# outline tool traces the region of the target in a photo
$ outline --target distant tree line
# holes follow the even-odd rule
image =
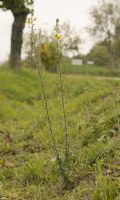
[[[103,66],[108,66],[110,70],[116,67],[120,67],[120,4],[119,0],[99,0],[98,4],[92,7],[90,14],[90,24],[88,28],[87,28],[89,33],[92,37],[95,43],[93,47],[88,54],[84,56],[82,55],[79,57],[89,60],[94,60],[95,64],[100,66],[105,65]],[[10,9],[14,17],[14,21],[12,26],[11,45],[10,59],[9,59],[11,67],[15,67],[19,68],[21,65],[21,52],[23,40],[23,32],[27,16],[31,11],[31,5],[33,5],[33,0],[0,0],[1,4],[0,3],[0,8],[5,11]],[[61,28],[63,36],[61,43],[61,50],[64,57],[68,58],[71,56],[78,56],[78,58],[80,54],[81,36],[75,32],[68,23],[64,23]],[[37,44],[40,50],[40,58],[42,62],[46,69],[50,66],[54,68],[55,64],[54,63],[56,53],[55,46],[51,33],[50,37],[43,32],[39,37]],[[30,57],[30,53],[28,49],[28,57]],[[50,69],[53,70],[55,69]]]
[[[108,65],[111,71],[112,69],[112,68],[120,66],[120,1],[118,0],[100,0],[98,4],[95,7],[94,5],[90,13],[91,21],[91,25],[88,30],[89,30],[89,32],[95,41],[96,41],[94,46],[91,50],[88,55],[87,55],[89,59],[94,59],[95,63],[98,65]]]

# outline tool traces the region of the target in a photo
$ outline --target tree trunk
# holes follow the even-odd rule
[[[23,39],[23,32],[25,25],[26,20],[28,12],[22,12],[18,14],[15,14],[14,17],[14,21],[12,27],[11,44],[10,61],[10,65],[13,69],[13,67],[19,68],[21,65],[21,54]]]

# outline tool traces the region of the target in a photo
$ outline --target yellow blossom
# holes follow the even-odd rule
[[[30,25],[33,23],[32,19],[30,18],[29,17],[26,21],[27,24]]]
[[[56,40],[59,40],[63,37],[59,34],[56,34],[52,37]]]
[[[28,18],[26,22],[28,25],[32,25],[34,22],[35,21],[38,19],[36,17],[32,18],[33,17],[29,18]]]

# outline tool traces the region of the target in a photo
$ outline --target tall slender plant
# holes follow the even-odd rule
[[[60,156],[59,149],[58,151],[57,145],[54,134],[50,117],[48,102],[44,85],[44,80],[43,80],[41,64],[40,59],[40,51],[39,47],[37,47],[36,35],[34,31],[34,23],[33,25],[34,17],[32,12],[32,16],[30,20],[29,18],[29,26],[31,23],[32,29],[31,27],[32,33],[31,32],[32,38],[33,42],[34,41],[32,46],[33,50],[34,60],[36,67],[39,76],[40,84],[42,91],[44,102],[44,107],[46,112],[46,116],[48,124],[50,136],[54,153],[56,158],[57,164],[58,164],[61,176],[63,179],[65,186],[71,185],[69,180],[68,175],[64,167],[64,163]],[[59,21],[57,18],[56,23],[56,28],[55,26],[56,32],[54,39],[55,38],[57,42],[57,57],[56,62],[58,66],[58,70],[60,83],[61,93],[62,104],[63,112],[64,123],[65,137],[65,159],[67,162],[68,158],[68,134],[67,123],[67,119],[65,110],[64,93],[63,83],[62,79],[61,62],[61,55],[59,45],[59,40],[60,36],[59,31]]]
[[[60,173],[64,181],[65,185],[68,185],[70,182],[67,173],[66,173],[64,168],[62,159],[61,159],[59,151],[57,147],[57,142],[56,144],[55,136],[53,130],[51,121],[50,116],[48,102],[46,95],[42,73],[42,71],[40,59],[40,50],[38,46],[37,48],[37,43],[35,34],[34,30],[34,26],[33,21],[34,23],[34,16],[32,12],[31,14],[31,19],[29,19],[29,26],[31,22],[32,29],[31,27],[32,34],[31,32],[32,38],[32,49],[33,47],[32,53],[32,57],[34,54],[34,60],[36,67],[39,76],[40,84],[42,91],[44,102],[44,106],[46,113],[47,120],[49,129],[50,136],[54,153],[56,158],[57,163],[59,167]],[[57,41],[58,57],[59,59],[57,61],[59,67],[59,71],[61,87],[62,100],[63,110],[65,126],[66,135],[66,153],[65,154],[67,159],[68,150],[67,148],[67,123],[65,110],[64,101],[64,95],[62,81],[62,75],[60,67],[60,60],[61,60],[59,56],[60,54],[58,40]],[[58,20],[56,22],[56,27],[57,29]]]
[[[67,121],[67,117],[65,109],[65,105],[64,92],[63,75],[62,74],[61,64],[62,58],[62,54],[60,50],[60,44],[59,42],[61,38],[60,31],[59,23],[59,19],[56,19],[55,33],[54,38],[56,40],[57,46],[57,51],[56,62],[59,76],[60,84],[61,99],[62,105],[63,118],[64,124],[65,141],[65,159],[67,163],[68,161],[69,152],[68,141],[68,132]]]

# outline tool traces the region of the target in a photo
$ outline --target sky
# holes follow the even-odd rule
[[[96,2],[96,0],[35,0],[35,6],[34,4],[35,11],[35,15],[37,18],[37,26],[40,28],[50,31],[54,28],[55,20],[59,17],[61,25],[64,21],[69,21],[72,27],[73,27],[79,32],[80,36],[84,41],[81,48],[81,52],[86,53],[88,52],[91,47],[93,43],[91,38],[86,33],[84,29],[90,24],[89,12],[91,8]],[[5,12],[0,10],[0,62],[4,61],[8,58],[10,50],[10,45],[11,29],[13,21],[14,20],[11,12],[9,11]]]

